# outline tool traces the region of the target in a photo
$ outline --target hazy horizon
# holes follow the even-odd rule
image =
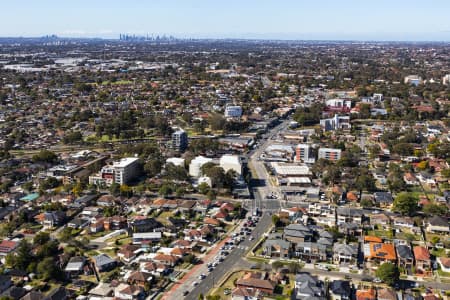
[[[151,34],[172,35],[178,38],[189,38],[301,40],[416,41],[450,41],[450,19],[447,15],[450,10],[450,2],[442,0],[436,0],[431,3],[415,0],[404,0],[392,1],[382,0],[372,3],[354,0],[344,0],[340,1],[324,0],[316,1],[273,0],[221,1],[194,0],[190,1],[174,0],[146,2],[135,0],[125,2],[116,0],[104,0],[90,1],[84,0],[70,1],[43,0],[39,1],[25,0],[4,2],[0,22],[0,37],[37,37],[54,34],[62,37],[75,38],[118,38],[121,33],[141,35]]]

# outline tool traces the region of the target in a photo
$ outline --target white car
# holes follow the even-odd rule
[[[379,278],[374,278],[373,282],[377,283],[381,283],[383,281]]]
[[[192,284],[192,286],[194,286],[198,285],[198,282],[194,281]]]

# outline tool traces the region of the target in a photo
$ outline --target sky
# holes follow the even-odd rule
[[[182,38],[238,38],[263,39],[343,40],[428,41],[450,41],[450,0],[280,0],[0,0],[0,36],[7,37],[18,36],[29,37],[53,34],[63,37],[93,37],[118,38],[120,33],[126,33],[140,35],[164,34]]]

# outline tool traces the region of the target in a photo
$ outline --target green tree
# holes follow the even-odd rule
[[[274,226],[278,226],[279,222],[280,222],[280,218],[275,214],[273,214],[272,217],[272,223]]]
[[[375,180],[372,175],[373,174],[369,173],[367,169],[359,168],[358,169],[358,174],[354,183],[355,188],[359,190],[359,199],[361,199],[363,190],[367,190],[367,191],[371,192],[376,190]]]
[[[33,240],[33,243],[37,245],[43,245],[50,240],[50,234],[46,232],[40,232],[36,234]]]
[[[173,193],[173,190],[171,186],[167,184],[163,184],[158,191],[158,194],[164,197],[167,197]]]
[[[42,150],[39,153],[32,156],[32,160],[35,162],[39,162],[54,163],[58,160],[58,158],[56,154],[48,150],[44,150],[46,149]]]
[[[115,183],[112,183],[109,189],[109,192],[114,196],[118,196],[120,193],[120,186],[119,184],[114,182]]]
[[[285,265],[280,261],[276,260],[272,262],[271,267],[272,265],[272,270],[276,271],[277,270],[283,267]]]
[[[209,192],[210,188],[208,184],[204,182],[202,182],[202,183],[198,185],[198,191],[202,194],[206,195]]]
[[[406,192],[401,192],[403,193],[398,194],[395,199],[393,203],[393,207],[394,211],[399,212],[404,215],[411,215],[418,210],[418,199],[411,194]]]
[[[60,273],[58,268],[56,265],[53,257],[47,257],[40,261],[37,265],[36,271],[43,280],[48,280],[53,279],[58,280],[59,278],[58,274],[59,275]]]
[[[423,212],[424,212],[429,215],[443,215],[449,212],[447,205],[440,205],[433,203],[428,203],[430,204],[426,204],[423,208]]]
[[[398,267],[394,264],[387,262],[385,264],[384,262],[381,266],[380,265],[376,271],[376,276],[382,280],[382,281],[391,286],[399,280],[399,272]]]
[[[131,197],[133,195],[133,191],[131,187],[125,184],[121,184],[119,190],[120,188],[120,195],[127,197]]]

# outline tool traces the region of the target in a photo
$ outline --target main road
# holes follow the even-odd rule
[[[271,142],[271,137],[277,134],[288,126],[288,119],[273,128],[266,134],[264,138],[259,141],[260,145],[249,154],[249,168],[252,172],[253,181],[257,183],[249,186],[253,192],[252,206],[246,209],[254,209],[257,207],[264,213],[251,234],[255,239],[251,241],[247,238],[240,244],[210,273],[202,281],[198,280],[198,285],[194,287],[190,286],[182,286],[177,289],[178,292],[171,297],[171,299],[180,299],[181,292],[188,290],[189,294],[183,297],[189,300],[197,300],[199,294],[205,294],[210,290],[230,272],[237,269],[249,268],[252,264],[243,258],[248,251],[260,240],[264,233],[268,231],[271,225],[271,216],[272,212],[279,210],[281,206],[281,202],[276,199],[267,199],[266,197],[272,192],[277,193],[277,189],[270,181],[263,163],[259,158],[263,151]]]

